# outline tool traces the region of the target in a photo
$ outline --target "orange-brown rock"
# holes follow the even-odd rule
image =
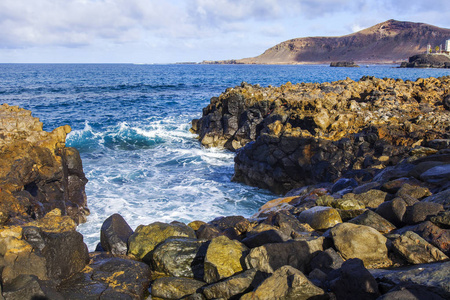
[[[18,224],[43,217],[46,213],[56,208],[60,209],[64,215],[69,215],[76,223],[83,222],[89,213],[86,202],[86,197],[84,188],[87,181],[83,171],[80,157],[77,149],[65,147],[66,136],[71,130],[70,126],[66,125],[55,129],[51,132],[42,131],[43,125],[38,118],[32,117],[30,111],[14,106],[3,104],[0,109],[0,224]]]
[[[202,118],[193,121],[192,131],[198,134],[200,142],[207,147],[221,147],[236,151],[234,180],[284,193],[290,189],[319,182],[333,181],[350,172],[358,182],[370,180],[379,170],[411,157],[417,159],[422,155],[410,150],[419,147],[428,147],[435,151],[450,146],[450,113],[443,104],[443,100],[449,93],[450,77],[419,79],[414,82],[397,79],[380,79],[372,77],[364,77],[357,81],[349,79],[328,83],[314,83],[286,84],[279,87],[263,87],[243,83],[237,87],[228,89],[218,97],[212,98],[210,104],[204,109]]]

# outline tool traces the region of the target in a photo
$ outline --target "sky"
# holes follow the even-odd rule
[[[157,63],[200,62],[204,60],[214,60],[237,59],[256,56],[278,43],[295,38],[313,36],[340,36],[352,33],[390,19],[428,23],[439,27],[450,28],[450,0],[419,1],[415,0],[225,0],[16,0],[0,0],[0,63]]]

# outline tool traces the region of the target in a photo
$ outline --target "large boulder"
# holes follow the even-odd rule
[[[283,266],[278,269],[268,278],[262,282],[254,292],[250,294],[251,299],[295,299],[299,300],[314,299],[327,299],[329,298],[323,289],[316,286],[311,282],[308,279],[302,272],[290,266]]]
[[[113,215],[106,219],[102,225],[100,235],[100,239],[101,245],[104,250],[112,253],[118,255],[126,255],[127,251],[127,246],[128,238],[133,234],[133,230],[131,228],[121,215],[117,214],[113,214]]]
[[[387,240],[384,236],[375,229],[371,227],[362,225],[358,225],[350,223],[343,223],[332,228],[330,232],[335,246],[344,259],[358,258],[361,259],[366,267],[371,268],[380,265],[386,266],[391,264],[391,263],[388,257]]]
[[[309,267],[309,263],[316,254],[323,250],[323,246],[324,238],[321,237],[310,241],[289,241],[282,243],[278,243],[268,244],[258,247],[252,249],[245,259],[247,268],[254,268],[259,271],[267,273],[274,273],[279,268],[285,265],[289,265],[305,273]]]
[[[20,275],[34,275],[40,280],[52,280],[59,282],[82,270],[89,261],[87,248],[83,241],[83,236],[79,233],[75,231],[75,223],[70,217],[66,216],[62,217],[60,210],[54,210],[38,221],[34,221],[23,225],[0,229],[0,255],[3,259],[2,278],[3,284],[7,284]]]
[[[206,253],[204,264],[204,280],[208,283],[213,283],[225,278],[229,277],[241,271],[245,270],[244,260],[248,252],[248,248],[243,244],[235,240],[231,240],[225,236],[220,236],[211,240]]]
[[[178,223],[171,224],[156,222],[146,226],[142,225],[138,226],[133,234],[128,238],[128,254],[144,261],[150,263],[150,252],[161,242],[171,237],[185,237],[196,238],[194,230],[188,226]]]
[[[364,266],[363,262],[359,259],[349,259],[342,264],[342,267],[333,274],[336,278],[332,279],[330,286],[331,291],[336,295],[337,299],[346,299],[350,300],[355,299],[361,299],[374,300],[378,298],[380,294],[376,280]]]
[[[417,265],[399,269],[386,270],[380,269],[369,270],[378,282],[389,283],[393,285],[399,285],[412,284],[424,287],[446,299],[450,299],[450,286],[448,283],[448,278],[450,278],[450,262],[442,262],[438,263],[434,263]]]
[[[145,263],[121,257],[115,257],[110,254],[91,254],[91,262],[83,271],[62,282],[58,287],[58,292],[64,296],[64,299],[80,300],[85,299],[144,299],[150,283],[150,268]]]
[[[202,280],[204,275],[204,269],[203,265],[208,245],[206,242],[195,239],[184,237],[177,238],[168,238],[157,246],[151,254],[151,265],[153,270],[164,274],[171,277],[181,277],[194,278]]]

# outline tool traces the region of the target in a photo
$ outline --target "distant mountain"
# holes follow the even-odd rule
[[[290,64],[313,63],[328,63],[336,61],[354,61],[360,63],[390,63],[404,61],[413,55],[426,52],[427,45],[431,44],[433,48],[444,44],[446,40],[450,38],[450,29],[442,28],[423,23],[407,22],[392,20],[384,22],[352,34],[339,37],[315,37],[297,38],[283,42],[267,50],[257,57],[226,61],[208,62],[203,63],[226,63],[249,64]]]

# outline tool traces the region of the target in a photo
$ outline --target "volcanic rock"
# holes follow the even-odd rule
[[[146,226],[142,225],[138,226],[135,231],[128,240],[128,253],[138,258],[150,263],[150,253],[157,245],[170,237],[184,237],[197,238],[193,229],[183,224],[183,225],[179,223],[169,224],[159,222],[155,222]]]
[[[106,219],[102,225],[101,230],[100,239],[101,245],[104,250],[112,253],[118,255],[126,255],[127,251],[127,246],[128,238],[133,234],[133,230],[131,228],[121,215],[117,214],[113,214],[113,215]]]
[[[330,230],[333,240],[335,246],[344,259],[358,258],[362,260],[365,266],[369,268],[373,267],[378,264],[385,265],[390,265],[391,263],[388,258],[388,250],[386,245],[387,239],[380,233],[371,227],[349,223],[345,223],[337,225]]]
[[[235,240],[230,240],[225,236],[221,236],[213,239],[210,243],[207,250],[204,263],[204,280],[208,283],[213,283],[242,271],[245,270],[244,260],[248,252],[248,248],[243,244]]]
[[[251,185],[269,189],[277,193],[285,193],[292,189],[324,182],[333,182],[341,178],[353,179],[360,183],[365,183],[375,178],[381,183],[407,176],[414,166],[400,163],[404,159],[416,160],[433,152],[410,151],[418,147],[429,148],[435,152],[448,146],[433,141],[449,139],[450,119],[441,99],[449,93],[445,88],[450,82],[449,77],[420,79],[412,81],[364,77],[356,82],[349,79],[328,83],[303,83],[294,85],[289,82],[279,87],[262,87],[245,83],[240,86],[228,89],[218,97],[211,99],[211,103],[204,109],[202,118],[193,122],[192,131],[198,134],[202,145],[209,147],[222,147],[236,151],[234,180]],[[395,166],[388,172],[378,176],[384,168]]]
[[[18,224],[41,218],[47,213],[56,208],[60,209],[63,215],[69,215],[76,223],[85,222],[89,212],[87,208],[86,197],[84,188],[87,180],[83,172],[80,156],[76,149],[65,147],[66,135],[72,130],[68,125],[56,128],[51,132],[42,131],[43,125],[38,118],[31,117],[31,112],[15,106],[9,106],[3,103],[0,107],[0,192],[2,200],[0,204],[0,225],[5,224],[9,225]]]

